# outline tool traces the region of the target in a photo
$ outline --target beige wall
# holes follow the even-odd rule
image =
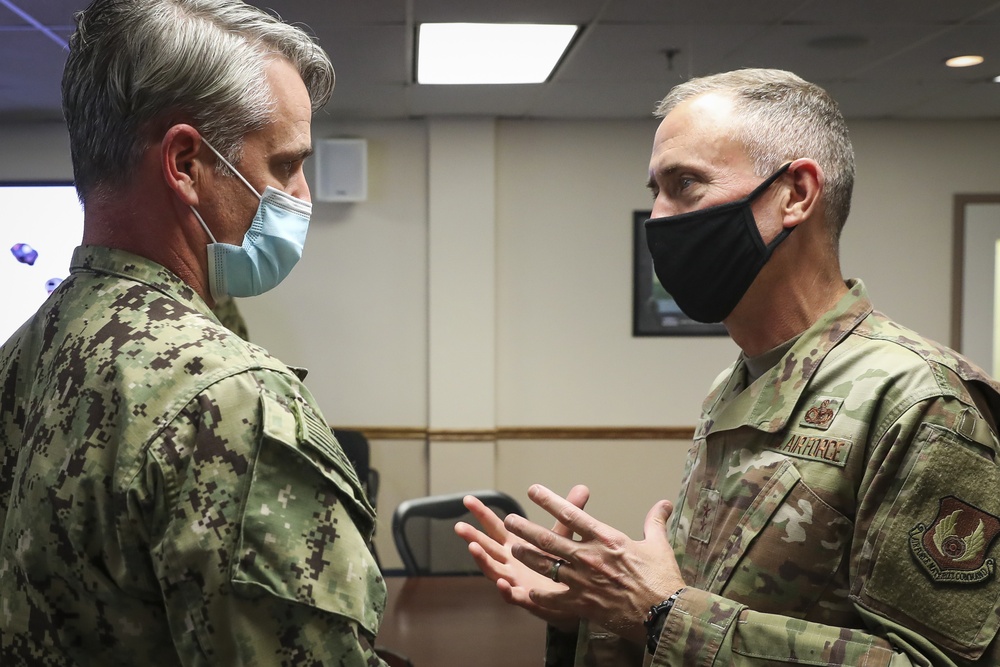
[[[857,155],[858,183],[855,190],[854,203],[841,246],[845,274],[863,277],[878,307],[903,324],[943,343],[950,344],[952,221],[953,194],[962,193],[1000,193],[1000,122],[859,122],[850,124]]]
[[[492,313],[494,342],[486,347],[470,325],[468,345],[476,350],[475,364],[493,354],[495,426],[692,426],[705,388],[737,352],[727,339],[632,338],[631,333],[631,210],[650,206],[644,183],[654,121],[614,122],[497,121],[493,133],[494,172],[474,180],[478,192],[490,192],[486,179],[494,179],[493,201],[472,195],[464,184],[428,180],[434,133],[455,139],[448,120],[438,120],[433,134],[425,121],[335,123],[319,120],[313,137],[362,136],[369,141],[369,201],[352,205],[317,203],[304,260],[283,285],[261,298],[241,302],[253,338],[288,363],[310,367],[309,385],[333,424],[396,427],[430,427],[430,377],[443,368],[430,362],[430,303],[459,314],[463,290],[446,286],[463,274],[444,266],[445,287],[431,285],[429,260],[431,195],[449,201],[451,226],[464,215],[478,229],[476,253],[483,253],[482,223],[494,233]],[[853,210],[842,244],[845,274],[864,278],[879,308],[925,334],[949,342],[952,196],[957,193],[1000,192],[996,157],[1000,152],[1000,122],[851,122],[858,162],[858,183]],[[687,445],[676,441],[507,440],[437,446],[434,461],[424,440],[374,441],[373,462],[383,473],[379,543],[386,564],[397,565],[388,520],[398,500],[429,492],[432,467],[440,488],[474,487],[489,479],[527,504],[524,489],[536,480],[564,492],[575,482],[585,482],[595,488],[591,508],[597,516],[638,537],[646,510],[660,497],[673,497]],[[0,181],[71,177],[64,131],[58,126],[0,127]],[[446,329],[449,347],[462,347],[461,327]],[[444,417],[434,428],[464,427],[440,405]],[[480,122],[475,141],[485,140]],[[550,523],[535,510],[532,518]]]

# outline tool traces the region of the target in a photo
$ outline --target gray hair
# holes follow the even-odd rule
[[[656,116],[663,118],[680,103],[703,94],[715,92],[728,95],[734,100],[740,120],[732,138],[744,146],[758,176],[770,175],[786,162],[800,158],[812,158],[820,165],[826,177],[825,199],[827,223],[835,249],[849,213],[855,173],[854,155],[845,120],[836,103],[825,90],[787,71],[768,69],[742,69],[689,80],[673,88],[655,109]]]
[[[296,67],[307,88],[314,113],[326,104],[334,86],[334,71],[326,53],[304,31],[239,0],[95,0],[76,16],[77,29],[72,37],[62,83],[64,115],[68,125],[75,181],[82,202],[91,194],[100,196],[128,183],[145,149],[172,125],[182,121],[196,126],[231,162],[239,162],[244,135],[269,125],[275,104],[264,70],[274,57],[284,57]]]

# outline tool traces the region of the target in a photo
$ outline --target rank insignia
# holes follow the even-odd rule
[[[691,523],[690,534],[692,538],[707,544],[710,540],[718,509],[721,495],[717,489],[701,488],[699,495],[699,500]]]
[[[824,397],[813,402],[813,405],[809,407],[800,423],[801,426],[805,426],[823,430],[827,429],[830,425],[843,404],[843,400],[838,398]]]
[[[934,581],[950,583],[979,583],[993,576],[997,559],[987,557],[994,541],[1000,533],[1000,519],[953,496],[948,496],[939,500],[939,509],[936,519],[928,526],[920,522],[909,531],[909,543],[911,551]]]

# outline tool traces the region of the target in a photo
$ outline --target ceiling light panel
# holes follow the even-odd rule
[[[576,25],[467,23],[425,23],[418,27],[417,49],[417,84],[520,84],[541,83],[547,80],[578,30]]]

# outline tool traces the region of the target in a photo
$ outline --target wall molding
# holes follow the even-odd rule
[[[341,428],[361,431],[371,440],[424,440],[437,442],[456,441],[479,442],[505,440],[693,440],[694,426],[676,427],[499,427],[495,429],[430,429],[419,427],[337,426]]]

